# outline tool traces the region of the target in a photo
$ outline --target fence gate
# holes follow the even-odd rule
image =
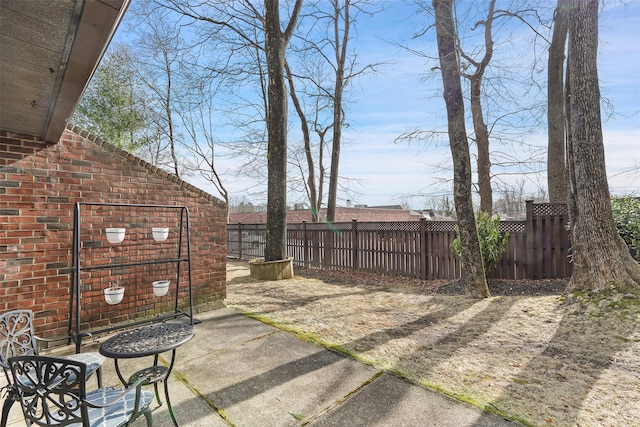
[[[528,257],[530,269],[528,277],[534,279],[569,277],[572,271],[572,265],[569,258],[571,246],[567,226],[569,222],[568,207],[565,202],[553,203],[534,203],[528,200],[526,205],[527,215],[527,235],[530,239],[528,246],[529,253]]]

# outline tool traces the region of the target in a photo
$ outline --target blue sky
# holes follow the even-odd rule
[[[344,205],[348,198],[355,204],[380,205],[407,203],[414,208],[432,207],[435,198],[451,193],[451,171],[439,167],[449,165],[450,152],[446,138],[440,138],[437,143],[423,144],[393,143],[402,133],[415,129],[446,131],[444,102],[439,92],[441,84],[439,72],[431,73],[433,77],[425,80],[425,74],[438,63],[431,59],[417,56],[392,42],[407,43],[413,29],[430,24],[427,17],[415,15],[413,2],[393,0],[385,3],[387,10],[371,18],[360,16],[351,46],[358,51],[361,64],[385,62],[376,74],[364,76],[354,84],[348,94],[347,119],[350,126],[343,131],[343,144],[341,152],[340,175],[349,180],[354,193],[340,193],[338,205]],[[616,113],[603,123],[607,169],[611,191],[615,194],[640,194],[640,43],[640,0],[632,0],[623,4],[610,0],[600,18],[599,72],[602,93],[614,107]],[[232,178],[233,160],[226,159],[223,169],[228,172],[225,182],[233,198],[249,195],[252,202],[263,203],[266,199],[266,183]],[[510,40],[495,49],[513,66],[529,57],[528,37],[522,31],[512,32]],[[546,176],[542,173],[535,173],[536,168],[523,175],[504,176],[503,180],[512,184],[521,181],[529,193],[535,193],[540,186],[546,187]],[[546,127],[528,131],[522,141],[542,158],[546,158]],[[506,156],[524,158],[527,150],[518,144],[505,144],[495,149],[503,150]],[[437,53],[434,37],[427,37],[418,45],[424,52]],[[184,178],[215,195],[215,189],[193,178]],[[287,200],[289,204],[305,202],[304,196],[292,193]],[[290,138],[294,138],[298,123],[292,119]],[[123,33],[124,29],[119,31],[116,39],[131,36]],[[461,0],[461,7],[472,0]]]
[[[421,83],[422,73],[428,68],[424,59],[392,46],[386,46],[381,51],[393,53],[395,64],[391,69],[372,78],[363,85],[364,91],[357,96],[358,102],[351,106],[350,114],[352,127],[346,138],[352,142],[342,150],[341,170],[343,175],[360,179],[361,187],[357,202],[370,205],[390,204],[408,200],[413,207],[429,207],[430,198],[450,191],[451,184],[441,179],[450,177],[450,171],[442,172],[431,166],[451,156],[445,139],[439,147],[432,144],[428,147],[392,143],[401,132],[414,128],[446,130],[446,123],[443,119],[444,102],[440,96],[429,98],[442,82],[438,78]],[[624,5],[611,5],[600,17],[599,73],[602,93],[614,105],[615,115],[603,123],[607,168],[611,192],[617,194],[640,193],[640,1],[635,0]],[[538,184],[546,187],[546,175],[529,174],[525,176],[514,176],[509,179],[523,180],[532,193]],[[526,142],[544,148],[547,140],[546,129],[526,136]],[[396,29],[392,34],[402,37],[397,30],[402,24],[386,22],[388,26]],[[378,26],[381,38],[387,39],[383,26]],[[516,145],[513,149],[516,156],[520,148]],[[378,24],[386,23],[381,19]]]

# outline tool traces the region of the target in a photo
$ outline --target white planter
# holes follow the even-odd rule
[[[162,296],[166,295],[168,291],[170,281],[168,280],[158,280],[160,281],[155,281],[152,283],[154,295],[159,297]]]
[[[117,304],[121,302],[123,298],[125,289],[122,286],[117,288],[105,288],[104,291],[105,299],[108,304],[111,305]]]
[[[155,241],[162,241],[166,240],[168,236],[169,228],[159,227],[153,227],[152,230],[153,237]]]
[[[113,243],[120,243],[124,240],[126,228],[107,228],[106,227],[105,232],[108,242]]]

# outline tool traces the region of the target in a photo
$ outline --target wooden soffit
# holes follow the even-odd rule
[[[49,143],[57,143],[70,117],[105,51],[128,5],[130,0],[0,0],[0,130],[35,136]]]

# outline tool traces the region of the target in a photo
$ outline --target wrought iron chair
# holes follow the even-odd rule
[[[0,426],[4,426],[7,422],[8,414],[12,405],[17,398],[11,378],[8,359],[15,356],[38,356],[38,342],[48,342],[53,341],[36,336],[33,327],[33,315],[31,310],[13,310],[0,315],[0,365],[3,369],[8,383],[0,421]],[[102,385],[101,367],[105,358],[96,352],[74,354],[66,357],[67,359],[81,362],[87,365],[87,375],[91,376],[95,371],[99,389]]]
[[[41,356],[19,356],[8,359],[15,389],[27,424],[40,426],[67,425],[71,424],[86,427],[115,427],[126,426],[141,415],[145,416],[148,427],[152,427],[152,417],[149,405],[154,399],[154,392],[141,390],[143,378],[128,388],[114,387],[101,388],[91,391],[86,391],[87,365],[81,362],[60,358]]]

